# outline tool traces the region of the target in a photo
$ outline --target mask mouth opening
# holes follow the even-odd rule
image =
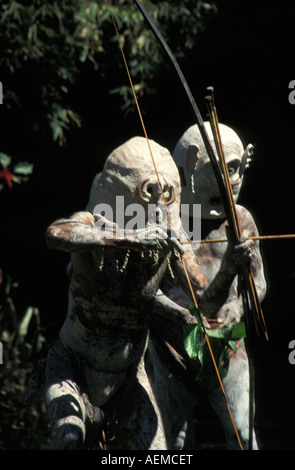
[[[212,194],[208,199],[208,204],[213,207],[216,207],[221,205],[222,204],[222,200],[220,195],[218,194]]]

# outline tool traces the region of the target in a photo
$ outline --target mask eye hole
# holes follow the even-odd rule
[[[153,191],[153,187],[150,185],[148,185],[147,189],[147,193],[151,195],[152,195]]]
[[[240,164],[240,160],[236,159],[231,161],[227,164],[229,176],[233,176],[238,170]]]
[[[169,187],[166,183],[163,188],[163,190],[164,194],[169,191]]]
[[[149,183],[149,179],[143,179],[137,186],[137,195],[140,202],[143,203],[157,202],[157,201],[161,195],[159,184],[153,184]],[[175,199],[176,196],[174,187],[169,185],[170,184],[165,184],[163,189],[167,204],[171,204]]]

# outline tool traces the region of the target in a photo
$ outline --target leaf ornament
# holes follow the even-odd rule
[[[210,338],[211,347],[221,378],[223,378],[227,375],[230,357],[229,350],[235,355],[237,352],[237,342],[246,337],[246,331],[244,322],[239,322],[226,328],[212,329],[205,329],[200,321],[197,325],[191,325],[186,329],[184,345],[187,352],[191,359],[197,358],[201,362],[202,369],[195,379],[200,385],[210,389],[214,389],[218,387],[219,383],[213,366],[210,352],[206,341],[205,334]],[[193,304],[189,307],[191,312],[199,320],[199,313]]]

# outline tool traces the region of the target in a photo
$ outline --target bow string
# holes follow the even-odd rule
[[[217,159],[204,124],[201,114],[188,84],[178,63],[170,48],[160,32],[149,16],[146,10],[139,0],[133,0],[147,22],[156,38],[168,56],[184,89],[192,109],[193,113],[207,152],[218,186],[219,191],[221,196],[231,236],[235,243],[239,243],[240,235],[237,230],[238,219],[232,192],[227,183],[227,168],[226,164],[221,168]],[[266,340],[268,337],[266,327],[262,310],[260,304],[253,277],[249,271],[248,267],[243,266],[244,276],[241,282],[248,293],[251,305],[254,312],[254,324],[259,335],[258,324],[262,327]],[[220,147],[222,153],[222,144]]]
[[[239,243],[241,232],[238,221],[234,200],[227,183],[228,175],[225,160],[222,163],[222,146],[218,129],[218,124],[216,110],[211,109],[212,129],[216,139],[217,149],[221,164],[220,166],[209,138],[200,112],[191,91],[176,59],[163,37],[151,19],[139,0],[133,0],[148,23],[151,29],[170,59],[185,91],[190,103],[201,135],[214,172],[222,199],[229,227],[230,233],[236,243]],[[248,271],[249,265],[243,266],[240,274],[244,309],[245,315],[249,313],[249,296],[251,305],[256,313],[256,319],[263,320],[264,331],[267,339],[266,330],[261,308],[255,286],[252,273]],[[169,219],[170,214],[151,148],[133,84],[124,52],[120,39],[115,19],[112,12],[110,1],[108,1],[109,8],[123,59],[136,105],[141,123],[151,156]],[[204,335],[213,363],[219,382],[236,435],[240,448],[244,450],[241,441],[229,404],[219,371],[210,343],[208,336],[203,326]],[[250,386],[250,415],[250,427],[249,448],[252,448],[253,410],[253,387]],[[194,304],[199,313],[199,309],[195,295],[183,258],[182,263]],[[250,381],[253,385],[253,374],[251,374],[252,367],[250,363]],[[250,322],[246,321],[246,330],[248,324],[248,331]],[[246,337],[250,337],[249,330]]]
[[[229,228],[229,235],[234,243],[239,243],[242,232],[240,225],[230,182],[219,130],[217,114],[213,98],[213,92],[210,101],[210,119],[212,131],[220,161],[220,166],[217,159],[204,125],[202,117],[188,84],[176,59],[171,50],[158,29],[139,0],[134,0],[134,2],[149,25],[156,38],[168,56],[180,80],[190,104],[214,173],[222,200],[227,221]],[[261,330],[264,334],[267,341],[268,337],[264,318],[254,281],[253,274],[250,269],[250,264],[242,264],[238,278],[241,291],[245,319],[246,333],[245,344],[249,360],[249,376],[250,380],[249,401],[249,449],[252,449],[253,443],[254,419],[254,368],[252,356],[252,348],[253,344],[252,331],[254,327],[258,336]],[[235,426],[228,403],[226,404],[234,426]],[[220,379],[221,388],[227,401],[226,395]],[[241,448],[242,447],[235,427],[236,434]],[[206,338],[207,343],[210,351],[209,340]],[[194,295],[193,296],[195,306],[197,306]]]

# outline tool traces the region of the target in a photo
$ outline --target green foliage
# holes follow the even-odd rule
[[[26,308],[23,314],[17,311],[14,299],[18,287],[17,283],[13,282],[10,276],[4,276],[0,268],[0,337],[3,353],[3,364],[0,364],[0,420],[1,424],[0,441],[0,450],[17,449],[44,449],[48,447],[50,432],[44,398],[41,394],[34,396],[34,400],[28,400],[31,380],[33,372],[36,366],[37,358],[42,356],[45,341],[40,324],[39,309],[30,306]]]
[[[52,138],[62,146],[65,142],[65,131],[74,125],[81,126],[81,121],[77,111],[67,101],[68,94],[77,82],[86,65],[91,65],[100,79],[109,80],[116,68],[123,67],[119,49],[107,1],[87,0],[56,0],[52,2],[47,0],[13,1],[3,0],[0,9],[0,60],[1,80],[3,84],[5,105],[9,109],[17,109],[30,108],[31,128],[37,131],[44,129],[51,129]],[[166,58],[132,0],[118,0],[113,2],[112,11],[114,15],[136,90],[139,95],[149,94],[155,91],[154,77],[166,69]],[[203,30],[207,20],[216,10],[215,3],[191,0],[183,0],[180,6],[178,1],[154,1],[146,0],[142,2],[178,57],[184,56],[187,50],[194,46],[199,32]],[[133,103],[130,98],[130,93],[125,87],[125,75],[121,74],[120,82],[113,92],[122,94],[123,100],[123,107],[127,112]]]
[[[4,186],[1,181],[5,181],[9,188],[12,188],[13,183],[20,183],[28,181],[28,175],[32,174],[33,168],[33,164],[25,161],[23,162],[19,162],[13,165],[11,157],[5,154],[0,152],[0,190],[2,190]]]
[[[246,334],[245,329],[245,323],[239,322],[226,328],[210,329],[205,329],[200,322],[199,313],[193,305],[189,308],[199,321],[198,325],[192,325],[187,329],[185,339],[185,348],[188,354],[192,358],[198,358],[201,364],[202,369],[196,380],[203,386],[210,388],[216,388],[219,384],[213,362],[206,339],[205,334],[207,335],[221,378],[225,377],[228,370],[230,357],[229,350],[232,350],[235,355],[237,351],[237,346],[236,341],[245,338]]]

